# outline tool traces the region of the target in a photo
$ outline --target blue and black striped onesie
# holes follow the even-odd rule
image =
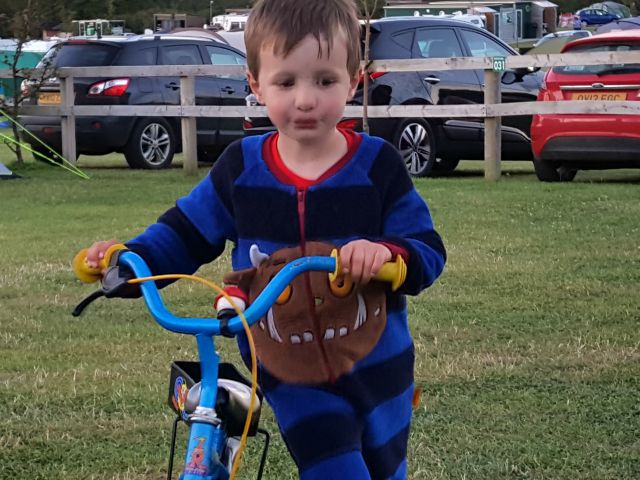
[[[154,273],[193,273],[201,265],[212,261],[222,253],[228,240],[233,243],[232,264],[234,270],[251,268],[249,249],[254,243],[267,254],[309,241],[327,242],[338,246],[361,237],[399,246],[408,254],[406,281],[399,291],[386,294],[387,322],[381,337],[372,351],[356,363],[352,371],[331,382],[313,385],[283,383],[264,369],[260,368],[260,385],[275,414],[283,437],[299,469],[300,477],[306,480],[406,479],[407,466],[406,453],[412,411],[414,350],[407,322],[405,294],[415,295],[433,283],[443,270],[446,254],[441,238],[434,229],[427,205],[416,191],[397,151],[383,140],[362,133],[354,154],[327,178],[304,188],[286,184],[271,171],[263,156],[263,148],[268,135],[246,138],[229,146],[203,180],[144,232],[127,243],[128,247],[144,257]],[[246,354],[246,342],[240,338],[241,353]]]

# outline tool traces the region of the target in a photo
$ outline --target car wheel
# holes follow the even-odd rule
[[[61,158],[62,156],[60,152],[53,148],[39,143],[30,145],[32,151],[32,155],[35,160],[45,163],[50,163],[52,162],[59,165],[63,163]],[[50,160],[43,158],[39,155],[43,155]]]
[[[534,160],[533,162],[536,175],[540,181],[549,182],[568,182],[573,180],[576,176],[577,170],[568,168],[568,167],[544,160]]]
[[[452,173],[457,167],[459,163],[460,159],[456,158],[441,158],[436,160],[432,169],[432,175],[444,176]]]
[[[395,133],[393,142],[395,146],[399,151],[404,161],[408,171],[412,176],[421,177],[428,176],[433,168],[435,161],[435,138],[431,127],[428,122],[422,119],[408,119],[401,122],[398,126]]]
[[[148,118],[140,121],[134,129],[128,143],[125,148],[125,157],[127,162],[131,168],[154,169],[161,169],[169,167],[172,161],[175,152],[176,144],[175,136],[173,130],[168,122],[162,118]]]

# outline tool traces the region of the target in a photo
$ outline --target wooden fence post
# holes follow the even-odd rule
[[[73,107],[75,103],[74,78],[71,76],[60,78],[60,82],[61,104],[64,110],[61,119],[62,154],[65,159],[75,165],[77,163],[76,140],[75,116],[73,112]]]
[[[197,140],[196,117],[182,117],[181,121],[182,139],[182,146],[184,158],[183,169],[186,175],[196,175],[198,170],[197,147]],[[181,106],[195,106],[195,76],[182,76],[180,80],[181,93],[180,91]]]
[[[484,151],[485,173],[485,179],[489,181],[498,181],[501,175],[501,117],[485,117],[484,122]],[[485,105],[491,105],[501,103],[501,93],[500,89],[502,72],[495,71],[486,69],[484,75],[485,82],[484,99]]]

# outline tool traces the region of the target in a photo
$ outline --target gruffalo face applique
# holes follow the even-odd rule
[[[371,352],[381,336],[386,324],[385,286],[378,282],[372,282],[364,286],[355,285],[347,276],[330,283],[328,272],[311,272],[297,276],[268,312],[266,316],[253,325],[252,329],[258,357],[263,366],[274,376],[287,383],[318,383],[330,381],[350,371],[356,362]],[[234,272],[225,278],[225,283],[238,285],[247,291],[250,303],[256,298],[266,285],[285,264],[302,256],[300,247],[281,249],[268,257],[254,250],[252,257],[255,269]],[[307,242],[305,252],[308,256],[329,255],[334,247],[325,243]]]

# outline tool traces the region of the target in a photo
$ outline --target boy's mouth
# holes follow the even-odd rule
[[[296,128],[305,129],[311,129],[316,127],[317,125],[317,121],[315,120],[296,120],[295,122],[294,120],[294,125]]]

